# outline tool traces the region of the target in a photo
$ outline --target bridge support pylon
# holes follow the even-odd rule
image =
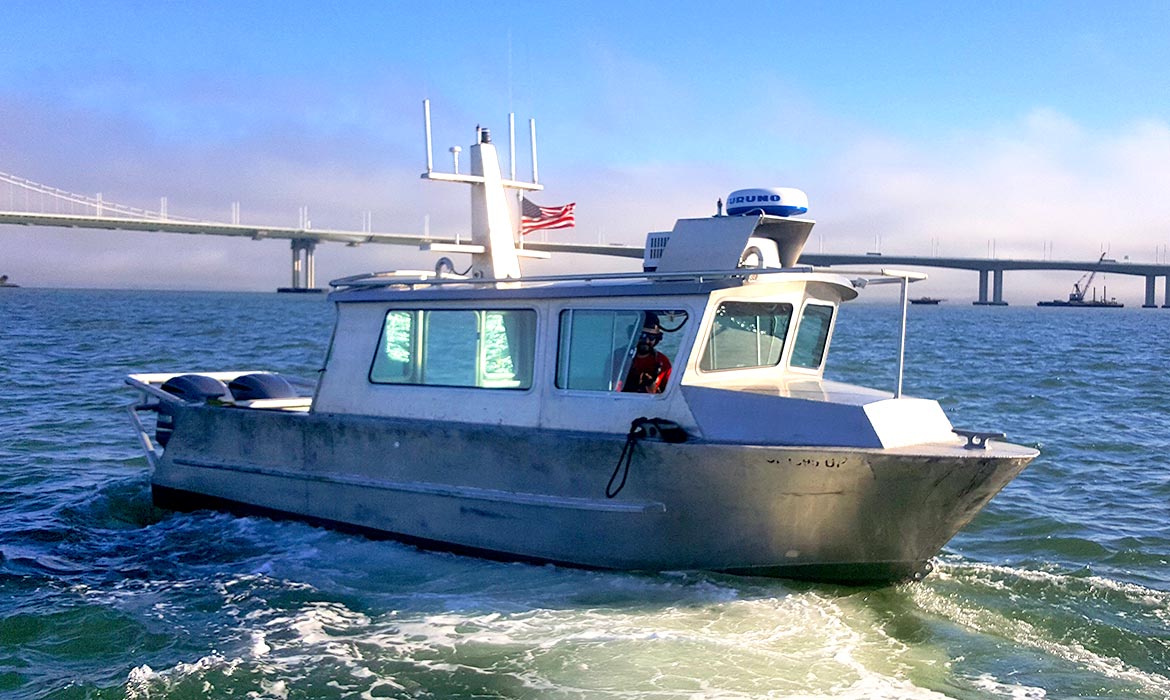
[[[1007,306],[1008,304],[1003,299],[1003,269],[982,269],[977,272],[979,272],[979,291],[978,300],[972,303],[975,305],[992,306]],[[993,277],[992,283],[993,295],[992,300],[988,300],[988,282],[989,272]]]
[[[292,287],[279,287],[277,291],[283,293],[319,293],[323,291],[315,286],[315,267],[314,254],[317,241],[315,239],[299,238],[290,240],[290,245],[292,256],[291,277]]]
[[[1146,275],[1145,280],[1145,296],[1142,308],[1158,308],[1155,299],[1155,293],[1156,277],[1153,275]]]
[[[1170,308],[1170,275],[1166,275],[1164,278],[1164,302],[1161,308]]]

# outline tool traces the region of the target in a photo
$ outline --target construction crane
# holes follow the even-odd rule
[[[1094,269],[1083,276],[1078,282],[1074,283],[1074,291],[1069,294],[1069,302],[1083,302],[1086,294],[1098,270]],[[1098,265],[1104,261],[1107,253],[1103,252],[1098,262]]]

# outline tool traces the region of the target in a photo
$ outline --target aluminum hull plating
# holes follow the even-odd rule
[[[849,582],[877,582],[916,578],[929,571],[929,559],[1035,456],[1035,450],[999,443],[986,450],[966,450],[956,444],[877,449],[747,446],[696,441],[676,445],[646,440],[638,442],[626,486],[614,500],[605,498],[606,486],[624,444],[621,436],[357,416],[183,406],[177,410],[175,434],[152,477],[156,496],[166,506],[188,508],[209,505],[278,514],[384,535],[420,544],[505,558],[627,570],[700,569]]]

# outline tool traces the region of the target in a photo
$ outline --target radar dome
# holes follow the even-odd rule
[[[794,188],[774,187],[737,190],[728,195],[726,203],[726,213],[731,216],[759,213],[785,217],[803,214],[808,211],[808,197],[802,190]]]

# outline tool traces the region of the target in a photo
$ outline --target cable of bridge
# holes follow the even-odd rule
[[[67,191],[0,171],[0,181],[14,187],[93,210],[100,216],[106,213],[149,220],[168,221],[201,222],[202,220],[184,217],[173,217],[163,213],[108,201],[100,197],[94,197]]]

